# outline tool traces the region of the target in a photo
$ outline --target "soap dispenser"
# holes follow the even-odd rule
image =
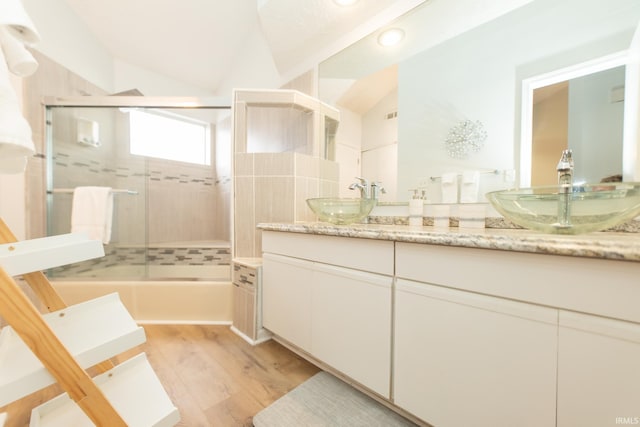
[[[414,192],[409,201],[409,226],[422,226],[423,224],[424,203],[424,199],[420,196],[417,189],[409,190]]]

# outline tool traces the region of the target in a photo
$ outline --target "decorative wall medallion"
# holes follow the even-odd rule
[[[464,120],[459,123],[450,130],[445,140],[445,147],[449,156],[453,158],[462,159],[467,158],[470,154],[475,153],[481,150],[487,137],[487,133],[484,129],[483,124],[479,121]]]

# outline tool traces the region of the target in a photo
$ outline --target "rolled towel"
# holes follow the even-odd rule
[[[457,177],[457,173],[446,173],[441,176],[441,203],[457,203],[458,193]]]
[[[71,233],[86,233],[90,239],[99,240],[105,244],[109,243],[111,236],[111,232],[113,212],[113,196],[111,187],[88,187],[76,187],[73,194],[71,220]]]
[[[37,62],[31,53],[25,48],[24,44],[16,39],[9,31],[7,27],[0,27],[0,45],[2,48],[9,71],[15,75],[21,77],[29,76],[35,72],[38,66]]]
[[[22,172],[26,163],[26,156],[30,156],[35,153],[35,149],[32,139],[31,129],[26,119],[22,116],[17,97],[14,91],[9,78],[9,71],[1,48],[0,51],[0,168],[0,173],[15,173]]]
[[[32,21],[26,12],[20,0],[0,0],[0,26],[6,26],[11,34],[20,42],[28,44],[34,44],[40,41],[40,37]]]
[[[460,203],[474,203],[478,201],[478,197],[479,181],[480,175],[478,171],[465,171],[462,175],[462,179],[460,193]]]

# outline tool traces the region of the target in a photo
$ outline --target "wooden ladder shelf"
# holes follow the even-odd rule
[[[41,270],[105,255],[101,242],[72,234],[18,242],[6,224],[0,219],[0,313],[8,324],[0,333],[0,407],[57,381],[66,393],[34,409],[30,421],[30,427],[67,426],[172,426],[179,422],[179,413],[169,399],[143,353],[115,367],[109,359],[146,341],[144,330],[136,324],[116,293],[68,307]],[[21,275],[50,313],[41,313],[11,276]],[[93,379],[85,370],[95,366],[100,374]]]

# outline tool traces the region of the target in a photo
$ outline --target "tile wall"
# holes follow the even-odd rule
[[[314,220],[314,215],[305,203],[307,198],[338,195],[338,163],[298,153],[286,152],[282,153],[235,153],[236,204],[234,217],[235,223],[235,257],[261,257],[261,234],[256,225],[263,222],[289,222]]]
[[[230,240],[230,192],[231,186],[230,167],[221,168],[217,175],[214,167],[193,165],[154,159],[149,159],[128,155],[128,144],[121,143],[128,133],[124,114],[116,110],[63,108],[54,113],[54,150],[51,154],[55,166],[54,184],[56,188],[73,188],[79,185],[103,185],[139,192],[138,196],[118,194],[115,198],[114,223],[112,241],[125,249],[145,241],[159,242],[199,240]],[[106,93],[43,55],[34,51],[39,67],[35,74],[25,79],[23,87],[24,113],[32,128],[37,155],[30,159],[27,169],[27,238],[46,236],[46,172],[45,111],[41,100],[45,96],[67,96],[106,95]],[[102,145],[98,148],[78,144],[75,140],[75,127],[78,116],[99,122]],[[67,233],[70,229],[71,194],[57,194],[50,196],[55,204],[56,217],[51,225],[54,234]],[[230,119],[212,137],[225,136],[229,139]],[[230,141],[225,141],[227,153],[230,149]]]
[[[106,92],[63,67],[37,51],[31,52],[39,64],[37,71],[32,75],[23,79],[23,113],[31,126],[37,155],[29,159],[26,176],[26,211],[27,219],[26,230],[27,238],[46,237],[46,212],[45,207],[46,193],[46,167],[45,116],[42,100],[43,96],[67,96],[106,95]]]

